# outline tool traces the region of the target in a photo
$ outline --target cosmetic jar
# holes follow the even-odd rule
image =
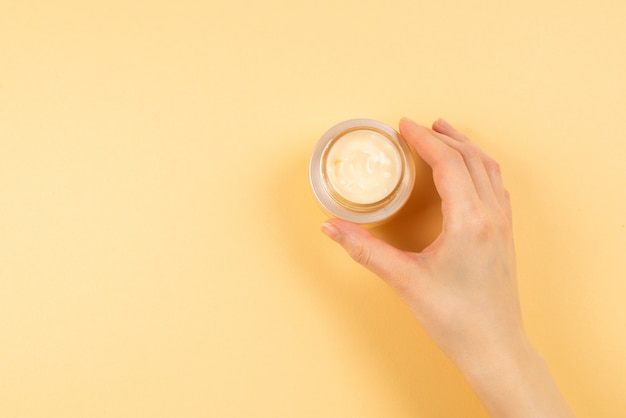
[[[415,179],[415,166],[412,150],[398,132],[386,124],[370,119],[354,119],[339,123],[331,128],[320,138],[315,147],[310,161],[309,172],[311,186],[318,201],[322,207],[329,215],[357,223],[371,225],[382,223],[398,212],[407,201],[412,192]]]

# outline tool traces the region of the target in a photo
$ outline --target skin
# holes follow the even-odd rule
[[[361,226],[338,219],[331,219],[322,225],[322,231],[342,246],[353,259],[382,278],[408,306],[415,317],[434,341],[464,375],[491,416],[496,417],[573,417],[542,357],[529,341],[523,325],[518,292],[510,197],[503,183],[499,165],[462,134],[440,118],[430,129],[405,118],[400,121],[400,133],[432,169],[435,187],[442,200],[443,225],[441,234],[425,249],[418,253],[401,251],[374,236]]]

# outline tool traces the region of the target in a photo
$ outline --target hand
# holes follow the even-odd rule
[[[441,234],[423,252],[415,253],[401,251],[375,237],[362,227],[339,219],[331,219],[322,226],[323,232],[336,241],[358,262],[381,277],[408,306],[423,328],[466,377],[489,412],[495,416],[572,416],[542,359],[528,341],[523,325],[518,293],[510,198],[503,184],[498,164],[464,136],[443,120],[436,121],[430,130],[404,118],[400,123],[400,133],[432,169],[434,183],[442,202],[443,221]]]

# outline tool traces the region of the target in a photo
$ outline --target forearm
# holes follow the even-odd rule
[[[505,350],[493,350],[493,347],[485,347],[476,357],[474,361],[466,361],[458,366],[489,413],[491,417],[523,418],[562,418],[574,416],[561,394],[542,356],[524,336],[519,342]]]

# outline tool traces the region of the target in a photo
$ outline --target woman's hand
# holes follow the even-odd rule
[[[435,186],[442,200],[443,225],[441,234],[423,251],[415,253],[401,251],[375,237],[362,227],[339,219],[331,219],[322,226],[323,232],[336,241],[358,262],[381,277],[408,306],[418,321],[435,342],[462,372],[492,416],[549,417],[572,416],[541,357],[528,341],[523,325],[518,293],[510,198],[504,186],[498,164],[463,135],[443,120],[436,121],[431,130],[406,119],[400,121],[400,133],[432,169]]]

